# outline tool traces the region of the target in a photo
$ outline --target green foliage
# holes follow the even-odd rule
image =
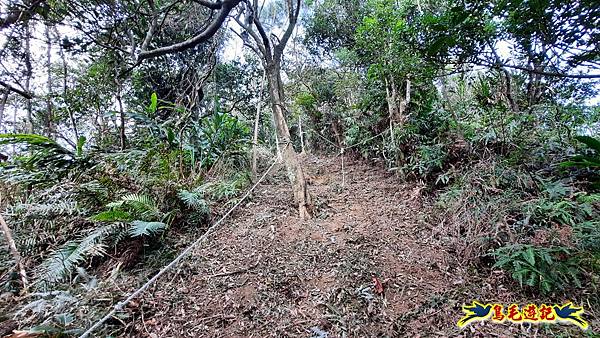
[[[217,159],[227,156],[234,156],[244,151],[249,143],[250,133],[250,128],[246,125],[242,123],[236,118],[226,113],[222,113],[216,112],[210,117],[203,120],[200,127],[196,129],[196,133],[195,143],[202,154],[201,166],[211,167]]]
[[[147,110],[150,115],[154,114],[156,111],[158,107],[158,97],[156,93],[154,91],[151,96],[151,102]]]
[[[563,247],[537,247],[530,245],[514,244],[497,249],[494,253],[496,260],[495,266],[503,269],[511,273],[512,277],[519,282],[521,286],[526,285],[537,288],[543,292],[546,293],[569,287],[581,287],[581,269],[578,260],[573,258],[570,249]]]
[[[184,202],[187,207],[199,213],[203,216],[210,215],[210,208],[208,203],[204,197],[204,193],[203,189],[199,189],[193,191],[181,190],[177,193],[180,200]]]
[[[53,252],[51,256],[46,261],[42,263],[37,280],[47,285],[52,285],[68,277],[73,270],[85,261],[93,257],[105,255],[106,243],[107,239],[121,231],[123,227],[119,224],[111,224],[98,228],[79,241],[69,241],[59,249]]]
[[[120,210],[108,210],[95,215],[90,218],[92,221],[105,222],[114,222],[129,221],[133,219],[130,213]]]
[[[596,169],[600,169],[600,140],[589,136],[578,136],[574,138],[580,142],[586,145],[589,149],[589,154],[583,154],[577,155],[573,157],[568,161],[562,163],[561,165],[566,167],[570,167],[572,166],[580,168]]]
[[[129,230],[129,235],[133,237],[144,236],[153,236],[164,231],[167,227],[166,223],[158,222],[154,222],[138,221],[140,220],[131,222],[131,226]]]
[[[120,200],[107,204],[107,208],[117,212],[117,214],[124,215],[134,215],[135,218],[150,219],[155,218],[159,218],[163,215],[153,200],[147,195],[133,193],[124,195]],[[94,216],[98,217],[99,215]]]
[[[236,196],[247,187],[250,182],[250,176],[248,172],[240,172],[240,173],[233,174],[231,178],[208,183],[201,187],[201,191],[202,191],[213,200],[220,201],[229,200]]]
[[[92,165],[90,159],[86,157],[82,157],[80,149],[75,153],[63,147],[54,140],[44,136],[32,134],[0,134],[0,146],[9,144],[20,145],[24,145],[30,154],[21,157],[17,162],[16,167],[34,174],[27,180],[35,182],[43,182],[49,180],[56,180],[71,174],[79,174]],[[8,173],[13,173],[9,170]]]
[[[448,153],[443,144],[433,144],[431,145],[419,145],[412,155],[409,158],[403,169],[404,170],[414,174],[422,178],[429,178],[435,173],[439,172],[444,168],[448,154]]]

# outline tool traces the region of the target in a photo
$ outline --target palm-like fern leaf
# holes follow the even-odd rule
[[[135,212],[140,213],[149,213],[157,216],[160,212],[158,208],[152,199],[148,195],[138,194],[133,193],[125,195],[118,201],[110,203],[106,206],[109,208],[120,208],[124,206],[129,206],[134,209]]]
[[[131,225],[129,231],[130,236],[134,237],[146,235],[144,236],[152,236],[159,233],[163,231],[167,228],[167,224],[160,222],[149,222],[136,220],[136,221],[131,222]]]
[[[133,217],[127,212],[119,210],[108,210],[110,211],[105,211],[91,217],[90,219],[93,221],[105,222],[109,222],[130,221]]]
[[[207,202],[203,197],[204,193],[201,191],[193,191],[181,190],[178,192],[178,196],[184,203],[189,208],[202,213],[203,214],[209,214],[209,206]]]
[[[117,224],[112,224],[99,228],[78,242],[74,241],[67,242],[63,247],[54,252],[52,256],[43,263],[42,263],[39,280],[51,284],[61,281],[69,275],[80,263],[89,258],[96,256],[101,256],[105,254],[106,241],[108,237],[116,233],[120,230],[121,225]]]

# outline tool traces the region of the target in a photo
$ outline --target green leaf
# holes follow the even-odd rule
[[[175,139],[175,135],[174,131],[170,128],[168,128],[167,131],[167,140],[170,145],[173,145],[173,143]]]
[[[83,152],[83,147],[86,141],[86,137],[84,136],[80,136],[77,141],[76,150],[77,156],[80,157],[82,156]]]
[[[590,148],[595,150],[596,152],[600,153],[600,140],[594,138],[589,136],[576,136],[575,139],[582,143],[586,145]]]
[[[151,96],[151,103],[148,109],[150,113],[155,113],[157,109],[158,100],[156,92],[153,92]]]
[[[160,222],[149,222],[137,220],[132,222],[131,221],[131,226],[129,230],[129,234],[133,237],[144,236],[152,236],[161,232],[165,230],[167,226],[167,224]]]
[[[534,251],[533,247],[529,247],[523,252],[523,256],[528,263],[532,266],[535,266],[535,260]]]
[[[118,210],[108,210],[110,211],[105,211],[91,217],[90,219],[94,221],[106,222],[129,221],[131,220],[132,216],[128,213],[124,211]]]

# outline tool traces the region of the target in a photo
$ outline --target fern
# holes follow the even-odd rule
[[[131,222],[129,230],[129,235],[133,237],[146,236],[152,236],[157,234],[163,231],[167,228],[167,224],[160,222],[149,222],[136,220],[136,221]]]
[[[119,210],[108,210],[110,211],[105,211],[93,216],[90,219],[93,221],[108,222],[129,221],[132,220],[132,216],[127,212]]]
[[[56,141],[41,135],[29,134],[0,134],[0,145],[17,144],[23,144],[30,150],[32,154],[24,159],[20,164],[22,168],[27,168],[29,172],[34,167],[40,175],[36,175],[30,178],[35,181],[54,179],[59,179],[71,173],[80,173],[91,166],[90,158],[81,157],[77,154],[63,147]]]
[[[159,209],[151,198],[147,195],[131,193],[124,196],[118,201],[114,202],[108,204],[107,207],[111,209],[117,209],[130,208],[133,214],[142,217],[155,217],[161,214]]]
[[[12,211],[16,213],[25,215],[26,217],[37,218],[47,218],[48,216],[71,215],[75,215],[79,214],[83,211],[78,205],[77,201],[59,201],[61,202],[43,204],[39,203],[23,204],[18,204],[13,207]]]
[[[178,197],[182,200],[187,207],[193,210],[198,212],[203,215],[209,214],[210,210],[209,206],[207,202],[202,195],[204,195],[202,191],[192,191],[192,192],[185,190],[180,190],[178,193]]]
[[[51,284],[64,280],[77,266],[87,259],[97,256],[105,255],[106,239],[120,231],[122,226],[119,224],[111,224],[97,229],[80,241],[73,241],[67,242],[64,246],[53,253],[49,259],[42,263],[39,280]]]

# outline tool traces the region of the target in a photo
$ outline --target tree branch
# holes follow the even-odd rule
[[[13,92],[18,94],[23,97],[29,100],[31,100],[33,97],[34,96],[30,93],[24,90],[19,89],[5,82],[0,80],[0,85]]]
[[[34,0],[29,6],[24,9],[15,11],[8,13],[6,17],[0,17],[0,30],[7,28],[13,24],[19,21],[23,21],[28,19],[32,17],[35,10],[42,5],[46,3],[47,0]]]
[[[253,22],[256,27],[259,34],[262,40],[264,46],[265,52],[265,58],[267,59],[272,57],[271,52],[271,45],[269,39],[263,26],[259,19],[258,14],[259,13],[257,8],[253,6],[252,10],[254,11],[253,16]],[[256,1],[255,4],[256,6]]]
[[[223,6],[223,2],[221,1],[217,1],[213,2],[205,0],[192,0],[192,1],[201,5],[208,8],[216,10],[217,9],[221,9]]]
[[[141,51],[136,62],[139,63],[144,60],[168,54],[180,52],[194,47],[201,43],[206,41],[213,37],[224,22],[232,9],[239,4],[242,0],[225,0],[221,2],[221,7],[217,15],[209,25],[199,34],[185,41],[171,45],[147,51]]]
[[[489,67],[503,67],[520,70],[524,71],[530,74],[533,74],[550,77],[566,78],[583,79],[596,79],[600,78],[600,74],[573,74],[554,72],[547,72],[542,70],[532,69],[524,66],[512,65],[504,63],[497,63],[491,64],[487,62],[480,62],[482,61],[476,63],[477,65]]]
[[[288,26],[285,32],[280,41],[275,48],[275,53],[276,57],[281,57],[283,51],[295,28],[299,14],[300,8],[300,0],[296,0],[296,8],[293,8],[293,4],[292,0],[290,0],[289,3],[290,8],[289,9],[289,21]]]
[[[235,30],[231,29],[232,32],[240,38],[243,42],[243,46],[249,47],[259,58],[261,58],[265,55],[264,54],[260,52],[265,50],[261,48],[261,44],[257,46],[262,49],[260,51],[255,47],[249,43],[245,41],[244,37],[237,32]]]
[[[151,40],[154,35],[154,33],[158,24],[158,14],[153,0],[148,0],[148,2],[149,6],[152,11],[152,15],[151,22],[150,26],[142,43],[141,47],[141,51],[145,51],[147,48]]]
[[[266,55],[266,50],[263,43],[262,43],[261,39],[252,28],[244,24],[238,17],[234,17],[234,19],[238,25],[252,37],[256,44],[258,48],[262,52],[263,56]],[[245,45],[250,45],[244,41],[244,38],[234,31],[236,35],[237,35],[241,38]]]
[[[9,246],[9,249],[13,256],[20,276],[23,288],[25,291],[28,287],[28,283],[26,274],[25,270],[20,253],[16,247],[14,240],[11,234],[11,231],[0,213],[0,227],[4,233],[5,238]]]

